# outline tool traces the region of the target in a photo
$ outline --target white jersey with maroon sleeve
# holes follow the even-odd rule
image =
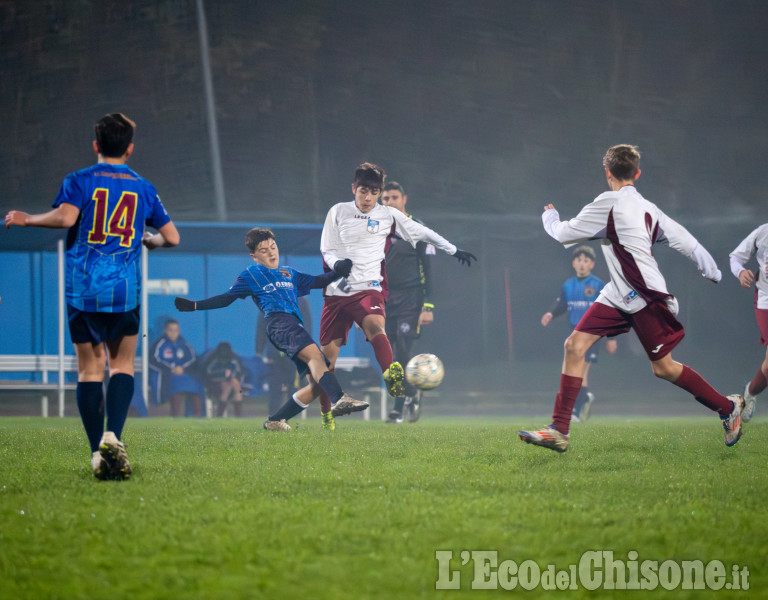
[[[656,242],[666,244],[695,262],[704,276],[713,281],[719,281],[721,275],[711,256],[684,227],[666,215],[654,204],[648,201],[630,184],[617,191],[605,192],[583,208],[573,220],[561,222],[556,210],[546,210],[542,216],[546,231],[554,238],[567,246],[590,240],[601,239],[602,248],[612,280],[603,289],[596,301],[629,313],[636,313],[649,303],[658,300],[665,300],[673,314],[677,314],[677,302],[669,292],[664,278],[653,255],[652,247]]]
[[[758,274],[756,278],[756,287],[758,292],[757,309],[768,309],[768,224],[763,224],[748,235],[730,255],[730,265],[732,273],[738,278],[740,272],[745,269],[748,262],[754,254],[758,264]]]
[[[350,259],[353,265],[350,276],[336,281],[325,288],[325,295],[346,296],[368,290],[381,290],[385,280],[384,262],[389,236],[394,233],[414,246],[420,241],[431,243],[438,248],[451,255],[456,252],[456,246],[432,230],[413,220],[394,208],[378,204],[368,213],[361,212],[353,201],[335,204],[328,212],[321,235],[321,251],[325,264],[331,269],[338,260]]]

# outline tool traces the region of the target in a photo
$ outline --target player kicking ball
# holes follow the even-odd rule
[[[558,213],[551,204],[546,206],[542,216],[544,228],[550,236],[567,246],[592,239],[602,239],[602,247],[611,278],[565,342],[565,353],[559,391],[556,397],[552,424],[536,431],[517,431],[522,441],[564,453],[570,445],[569,430],[572,410],[582,384],[583,363],[588,349],[604,336],[612,337],[634,329],[650,360],[654,375],[671,382],[692,394],[702,404],[718,413],[723,425],[725,445],[734,446],[742,435],[741,412],[745,402],[740,395],[723,396],[694,370],[672,359],[671,352],[684,337],[683,325],[676,319],[678,308],[676,299],[667,291],[666,283],[653,256],[652,247],[657,242],[666,244],[691,259],[704,277],[716,283],[722,276],[711,256],[686,229],[640,195],[634,184],[640,175],[638,149],[630,145],[618,145],[608,149],[602,161],[610,190],[599,196],[570,221],[560,221]]]
[[[288,420],[302,412],[322,391],[331,399],[331,410],[322,413],[323,428],[335,429],[334,416],[340,416],[368,408],[369,403],[356,400],[344,393],[335,375],[328,370],[327,361],[318,346],[304,327],[298,304],[298,297],[306,295],[313,289],[323,288],[342,276],[337,272],[333,271],[317,276],[309,275],[286,266],[279,266],[279,251],[272,231],[265,228],[253,228],[246,235],[245,244],[256,264],[249,267],[240,274],[228,292],[204,300],[194,301],[176,297],[175,302],[177,309],[183,312],[221,308],[228,306],[237,299],[251,297],[265,316],[267,336],[272,344],[294,362],[300,376],[306,376],[312,391],[312,398],[306,403],[299,400],[296,394],[263,424],[266,430],[290,431]]]

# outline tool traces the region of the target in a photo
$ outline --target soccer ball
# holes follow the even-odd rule
[[[440,359],[433,354],[425,354],[417,355],[410,359],[405,370],[406,380],[413,386],[421,390],[429,390],[438,387],[444,378],[444,368]]]

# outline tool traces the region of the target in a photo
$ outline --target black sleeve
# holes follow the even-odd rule
[[[431,256],[427,254],[427,244],[423,242],[419,242],[416,247],[418,259],[420,282],[423,295],[423,303],[430,306],[430,308],[434,308],[434,304],[432,300],[431,285]]]
[[[556,300],[548,312],[551,312],[554,318],[566,312],[567,308],[567,303],[565,300],[565,295],[561,294]]]
[[[340,278],[340,275],[332,271],[315,276],[315,280],[310,286],[311,289],[317,289],[325,287],[334,281]]]
[[[244,297],[244,296],[226,293],[219,295],[207,299],[196,301],[195,306],[195,310],[207,310],[221,308],[228,306],[233,303],[236,299]]]

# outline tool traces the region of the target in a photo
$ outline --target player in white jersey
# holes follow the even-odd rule
[[[754,311],[761,336],[760,345],[768,346],[768,224],[763,224],[748,235],[730,255],[730,266],[732,272],[744,288],[750,288],[755,282]],[[755,411],[756,396],[768,386],[768,348],[765,357],[752,380],[746,383],[744,394],[745,404],[743,415],[744,422],[750,421]],[[755,254],[759,269],[754,273],[744,266]]]
[[[396,209],[378,203],[385,178],[384,171],[372,163],[363,163],[357,168],[352,189],[354,200],[333,205],[327,215],[321,237],[321,251],[326,268],[341,272],[345,264],[349,265],[343,278],[326,287],[320,330],[321,349],[333,366],[354,322],[359,325],[372,345],[390,394],[396,397],[404,393],[403,385],[404,373],[402,365],[393,361],[393,352],[385,331],[385,304],[387,293],[385,256],[392,233],[415,246],[418,241],[428,242],[467,265],[476,259],[471,253],[461,250],[434,231],[409,218]]]
[[[654,374],[688,391],[701,403],[719,414],[724,428],[726,445],[733,446],[741,436],[741,411],[745,403],[740,395],[722,396],[695,370],[672,359],[671,351],[684,337],[683,325],[676,319],[678,302],[669,292],[651,250],[656,242],[668,245],[692,260],[705,278],[717,283],[722,276],[711,256],[685,228],[663,213],[658,207],[641,196],[633,185],[640,175],[639,163],[640,155],[635,146],[619,145],[608,149],[603,160],[609,191],[599,196],[570,221],[561,221],[553,205],[547,205],[542,216],[544,228],[550,236],[567,246],[600,238],[611,279],[567,339],[559,392],[556,398],[552,424],[537,431],[519,431],[518,436],[526,442],[563,452],[569,447],[569,430],[572,408],[582,384],[582,370],[586,351],[603,336],[612,337],[634,329],[649,358]]]

